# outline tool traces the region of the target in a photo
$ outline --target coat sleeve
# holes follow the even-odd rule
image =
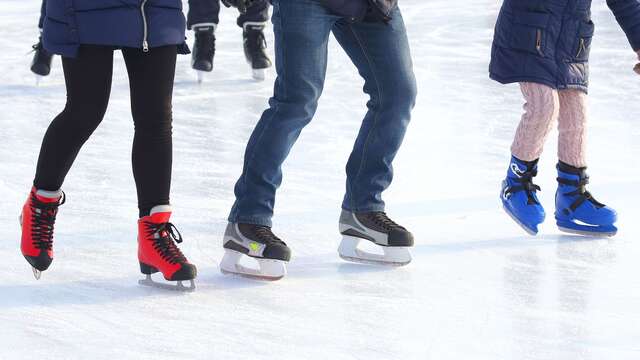
[[[634,51],[640,50],[640,0],[607,0],[607,4],[614,14],[617,21],[625,33]]]

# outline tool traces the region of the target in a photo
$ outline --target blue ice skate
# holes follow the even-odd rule
[[[590,193],[586,190],[586,186],[589,182],[589,178],[586,172],[586,168],[576,168],[560,161],[557,166],[558,172],[558,189],[556,195],[556,210],[555,215],[557,224],[561,231],[575,234],[591,236],[613,236],[617,233],[617,229],[614,225],[617,220],[617,213],[609,207],[595,200]]]
[[[539,186],[533,184],[533,179],[537,174],[537,160],[529,162],[522,161],[512,156],[507,176],[502,185],[501,197],[504,209],[525,231],[531,235],[536,235],[538,232],[538,226],[545,221],[545,212],[536,195],[536,191],[540,190]]]

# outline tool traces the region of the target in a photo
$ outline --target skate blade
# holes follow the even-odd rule
[[[35,74],[35,86],[38,87],[40,86],[44,79],[44,76]]]
[[[573,225],[579,228],[572,228],[567,226],[567,224],[557,223],[558,227],[560,231],[567,233],[583,236],[596,238],[611,237],[615,236],[617,233],[617,229],[614,228],[609,230],[596,230],[595,226],[594,228],[595,231],[591,230],[589,226],[585,226]]]
[[[523,224],[507,207],[503,205],[504,210],[513,220],[518,225],[530,235],[535,237],[538,233],[538,231],[532,229]]]
[[[42,275],[42,271],[39,270],[33,267],[32,266],[32,271],[34,276],[36,280],[40,280],[40,279]]]
[[[196,80],[198,84],[202,84],[204,81],[206,77],[206,72],[200,70],[196,70]]]
[[[385,254],[372,254],[358,249],[359,244],[363,239],[350,236],[344,235],[338,251],[340,257],[346,261],[374,265],[380,265],[398,267],[408,265],[412,260],[408,247],[396,247],[380,246]]]
[[[254,259],[258,262],[259,269],[254,269],[238,264],[242,257],[247,255],[241,253],[230,249],[225,249],[225,254],[220,264],[220,272],[226,275],[237,275],[246,278],[254,279],[258,280],[275,281],[282,279],[286,274],[286,266],[284,261],[265,259]]]
[[[151,277],[151,275],[147,275],[145,279],[138,280],[138,285],[157,288],[165,290],[177,291],[182,292],[194,292],[196,289],[195,282],[193,279],[189,280],[189,286],[185,286],[182,281],[178,281],[176,285],[166,283],[162,283],[154,281]]]
[[[266,78],[266,69],[252,69],[252,78],[257,81],[264,81]]]

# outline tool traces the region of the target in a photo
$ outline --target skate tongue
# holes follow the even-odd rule
[[[153,223],[161,224],[169,222],[172,213],[172,209],[170,205],[159,205],[152,208],[150,212],[151,219]]]
[[[59,201],[62,196],[62,191],[60,190],[54,191],[38,190],[36,189],[35,195],[38,200],[44,203],[53,203]]]

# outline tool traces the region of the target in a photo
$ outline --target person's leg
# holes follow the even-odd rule
[[[187,17],[187,24],[189,31],[195,26],[216,26],[219,22],[220,0],[189,0],[189,9]]]
[[[136,183],[140,213],[140,217],[148,215],[151,208],[158,205],[168,205],[171,181],[172,163],[172,98],[177,52],[176,46],[165,46],[151,49],[147,54],[140,49],[124,48],[123,53],[129,77],[131,96],[131,105],[135,128],[132,156],[133,172]]]
[[[524,109],[525,110],[518,127],[511,148],[512,155],[518,159],[525,162],[530,162],[536,160],[541,156],[545,142],[554,122],[558,117],[561,108],[558,91],[548,86],[536,83],[528,83],[520,83],[520,87],[525,100]]]
[[[369,110],[365,117],[347,165],[347,189],[342,208],[355,212],[384,211],[384,203],[381,198],[381,193],[390,185],[393,175],[392,162],[402,142],[416,98],[416,82],[412,68],[412,63],[408,40],[400,11],[396,9],[392,14],[393,20],[387,24],[380,22],[365,22],[353,24],[341,20],[334,28],[334,34],[365,80],[364,91],[371,97],[367,105]]]
[[[558,145],[558,156],[561,161],[574,167],[579,168],[586,166],[586,146],[587,100],[587,96],[584,92],[577,90],[561,90],[559,94],[560,111],[558,121],[559,138]]]
[[[245,23],[249,22],[254,23],[266,23],[269,19],[269,0],[256,0],[251,6],[247,8],[247,12],[238,16],[237,22],[238,26],[243,27]]]
[[[586,151],[587,94],[578,90],[563,90],[559,92],[560,112],[558,120],[559,139],[558,146],[558,153],[559,161],[557,165],[558,175],[558,189],[556,195],[556,210],[555,215],[558,227],[565,232],[586,235],[597,235],[614,236],[617,232],[616,224],[617,214],[615,210],[597,201],[587,189],[589,178],[587,174]]]
[[[113,62],[113,51],[111,47],[82,45],[76,58],[62,58],[67,92],[67,102],[64,110],[51,123],[44,137],[38,161],[34,184],[37,189],[51,191],[57,191],[61,186],[80,149],[102,120],[106,111],[110,94]]]
[[[524,230],[533,235],[537,234],[539,225],[545,221],[546,213],[537,196],[537,191],[541,189],[532,182],[538,172],[538,160],[542,153],[545,141],[559,113],[559,100],[558,91],[546,85],[523,82],[520,86],[525,101],[523,114],[511,147],[512,154],[506,176],[502,184],[501,200],[505,210]]]
[[[253,132],[246,148],[243,172],[235,187],[236,200],[228,220],[233,223],[248,223],[267,226],[271,225],[276,190],[281,183],[282,177],[281,166],[304,126],[308,124],[314,115],[323,88],[327,63],[327,48],[330,31],[337,18],[330,14],[320,2],[313,0],[275,0],[273,19],[275,38],[277,76],[273,97],[269,100],[270,108],[265,111]]]

